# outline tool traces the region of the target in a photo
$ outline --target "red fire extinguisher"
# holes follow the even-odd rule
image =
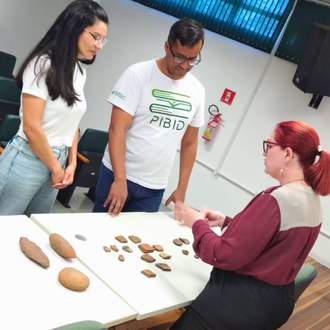
[[[212,104],[208,109],[208,111],[211,115],[203,135],[202,138],[208,141],[211,141],[212,137],[218,126],[221,122],[223,120],[221,117],[222,114],[220,113],[218,108],[216,105]],[[212,111],[212,107],[216,109]]]

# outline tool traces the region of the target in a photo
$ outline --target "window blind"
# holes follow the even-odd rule
[[[330,7],[311,2],[304,0],[300,0],[298,1],[282,39],[276,51],[275,56],[289,61],[298,64],[304,52],[306,44],[310,36],[314,23],[318,23],[326,25],[330,25]]]
[[[147,6],[179,18],[185,17],[189,17],[198,21],[207,29],[214,32],[268,53],[271,52],[292,9],[295,0],[132,0]]]

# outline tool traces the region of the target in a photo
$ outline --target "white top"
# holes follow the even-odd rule
[[[126,149],[125,162],[127,179],[145,187],[153,189],[162,189],[166,187],[178,146],[188,126],[201,127],[204,123],[204,111],[205,91],[203,86],[191,73],[187,73],[183,79],[177,80],[170,79],[160,71],[155,60],[152,60],[131,65],[123,74],[117,83],[107,101],[133,116],[132,122],[126,133]],[[112,169],[107,146],[102,163],[108,168]]]
[[[31,61],[26,68],[23,75],[23,83],[22,94],[25,93],[33,95],[46,101],[44,112],[41,123],[42,129],[46,135],[48,141],[51,146],[72,146],[73,139],[79,123],[86,109],[86,102],[83,89],[86,79],[86,70],[83,64],[79,63],[82,73],[79,69],[78,64],[76,64],[74,73],[73,82],[74,88],[80,101],[75,102],[72,107],[68,107],[67,103],[62,97],[58,97],[56,100],[52,101],[49,95],[47,86],[45,81],[46,73],[50,65],[50,58],[44,55],[40,58],[35,68],[36,58]],[[27,140],[23,130],[23,120],[24,112],[22,99],[21,95],[21,104],[19,112],[21,120],[21,124],[17,135]],[[37,76],[40,71],[44,72],[39,78]]]
[[[314,193],[311,187],[297,184],[295,183],[284,184],[284,185],[278,189],[274,190],[271,194],[276,198],[280,210],[281,218],[280,231],[289,230],[293,228],[308,227],[318,227],[322,222],[323,214],[321,200],[320,196]]]
[[[109,327],[134,319],[137,313],[101,281],[76,258],[72,259],[63,258],[52,249],[49,242],[49,235],[24,215],[17,216],[0,216],[2,228],[5,232],[0,241],[1,257],[3,263],[0,274],[1,329],[10,329],[41,330],[52,329],[70,323],[86,320],[96,320]],[[58,274],[64,267],[73,267],[88,276],[90,283],[89,287],[83,292],[72,291],[61,285],[58,280]],[[19,244],[20,237],[26,237],[40,247],[50,260],[50,267],[45,269],[26,257],[21,250]],[[71,243],[79,240],[71,236],[66,238]]]
[[[61,214],[60,218],[57,214],[32,214],[30,219],[49,233],[56,232],[60,234],[70,242],[76,251],[78,259],[101,279],[128,304],[137,312],[137,320],[142,319],[191,304],[203,289],[208,281],[212,267],[201,260],[195,258],[192,246],[193,240],[192,229],[182,226],[172,218],[165,214],[158,212],[154,213],[134,212],[122,212],[118,217],[112,218],[105,213],[75,213]],[[164,248],[164,252],[172,256],[171,259],[165,260],[160,257],[159,252],[155,251],[149,254],[157,260],[151,264],[141,259],[142,253],[138,246],[129,239],[129,235],[138,236],[143,243],[160,245]],[[173,239],[180,237],[188,239],[191,243],[178,246],[173,243]],[[117,245],[119,252],[112,251],[107,253],[103,249],[104,245]],[[140,272],[147,268],[156,274],[156,278],[148,278]],[[157,267],[155,263],[165,263],[172,269],[169,273]],[[123,235],[129,243],[120,243],[114,238],[119,235]],[[77,233],[84,236],[87,241],[80,241],[74,238]],[[134,251],[129,253],[122,250],[126,244]],[[117,260],[120,253],[126,258],[124,262]],[[190,253],[186,256],[181,250],[186,250]],[[219,228],[215,228],[219,234]]]

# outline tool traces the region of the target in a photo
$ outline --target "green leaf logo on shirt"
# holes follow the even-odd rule
[[[111,94],[115,95],[116,96],[125,101],[126,97],[126,96],[119,92],[115,90],[113,90]]]
[[[149,108],[152,113],[156,113],[171,116],[188,119],[187,115],[183,114],[186,112],[190,112],[192,110],[192,106],[190,102],[189,103],[190,96],[185,95],[171,92],[154,89],[152,92],[152,94],[156,100],[151,104]]]

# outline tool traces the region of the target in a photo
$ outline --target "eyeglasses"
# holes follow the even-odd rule
[[[178,64],[182,64],[187,61],[190,66],[194,66],[199,64],[201,61],[201,53],[199,53],[199,58],[187,58],[183,56],[179,56],[174,54],[172,50],[171,46],[169,43],[169,48],[173,56],[173,61]]]
[[[266,155],[268,151],[268,150],[275,146],[279,146],[284,147],[279,144],[274,142],[273,142],[265,140],[263,140],[263,151]]]
[[[92,33],[85,28],[84,30],[90,34],[95,41],[94,45],[98,45],[102,44],[102,46],[106,46],[104,45],[106,44],[108,40],[104,37],[100,36],[97,36]]]

